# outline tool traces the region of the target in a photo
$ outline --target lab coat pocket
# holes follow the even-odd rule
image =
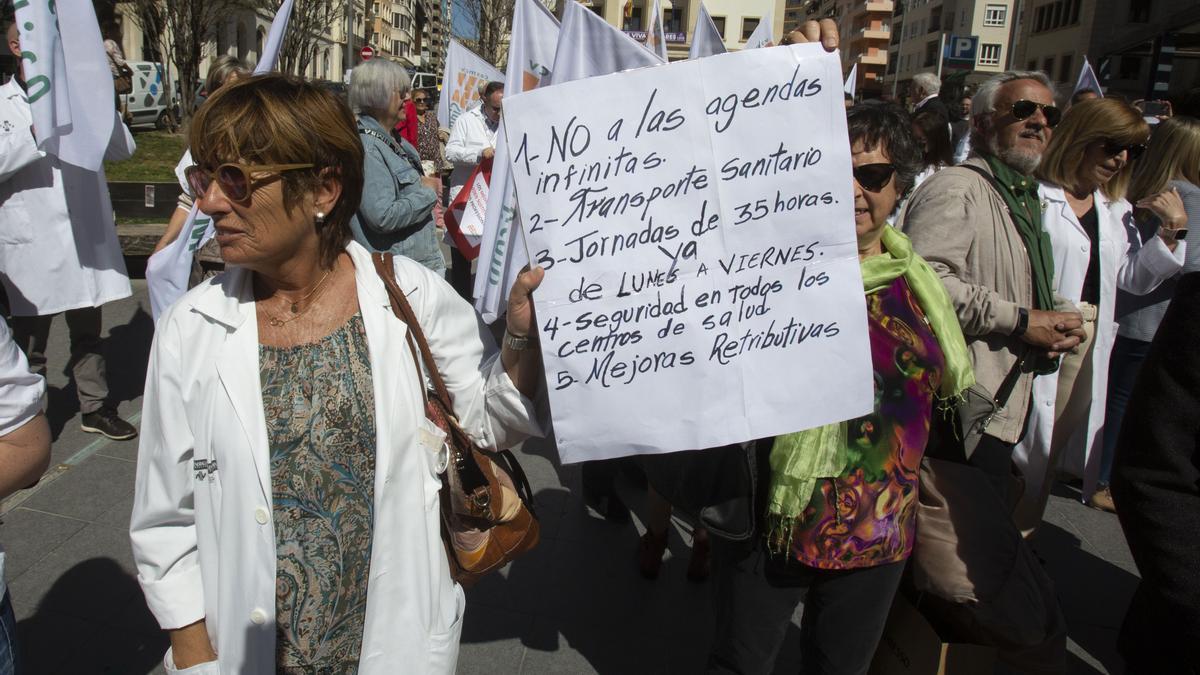
[[[220,675],[220,670],[219,661],[215,660],[194,665],[185,669],[179,669],[174,666],[172,650],[169,648],[164,656],[163,661],[164,669],[168,675]]]
[[[11,195],[5,200],[1,202],[5,211],[4,216],[0,221],[0,244],[7,245],[20,245],[30,243],[33,239],[34,224],[29,215],[27,205],[22,195],[18,192]]]
[[[456,618],[445,632],[430,634],[429,649],[428,673],[443,673],[450,674],[455,672],[465,610],[465,593],[460,585],[454,583],[454,589],[456,601]]]
[[[427,418],[423,418],[417,428],[418,442],[422,456],[422,466],[426,469],[422,474],[426,510],[431,511],[438,508],[439,493],[442,487],[442,482],[440,476],[445,470],[449,459],[449,449],[446,442],[446,433]]]

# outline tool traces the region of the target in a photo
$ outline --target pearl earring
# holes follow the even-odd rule
[[[326,213],[318,211],[315,215],[315,221],[317,226],[323,225],[326,218]]]

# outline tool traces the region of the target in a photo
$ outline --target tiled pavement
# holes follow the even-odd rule
[[[578,468],[558,466],[552,449],[529,443],[521,458],[535,491],[543,527],[540,547],[470,591],[459,666],[461,673],[700,673],[712,628],[706,587],[684,580],[688,551],[681,536],[672,536],[670,554],[656,583],[639,578],[633,560],[639,534],[634,525],[614,526],[590,516],[578,499]],[[20,493],[4,503],[0,539],[7,552],[7,575],[19,624],[19,633],[29,673],[117,673],[135,675],[156,672],[166,642],[146,609],[135,580],[126,529],[130,511],[136,442],[110,442],[79,431],[74,399],[61,368],[67,352],[65,330],[56,323],[51,346],[51,423],[57,438],[49,476],[32,494]],[[1055,581],[1070,625],[1071,673],[1121,672],[1115,646],[1117,629],[1138,576],[1114,516],[1085,508],[1063,487],[1051,500],[1046,521],[1034,544]],[[136,420],[140,413],[140,393],[151,332],[144,282],[135,280],[135,298],[106,307],[113,390],[124,416]],[[784,649],[778,672],[795,672],[796,652]],[[636,487],[623,485],[623,492],[636,503]]]

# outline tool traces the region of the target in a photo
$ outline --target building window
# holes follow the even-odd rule
[[[598,15],[602,17],[604,16],[604,12],[605,6],[603,0],[594,0],[589,6],[590,9]]]
[[[1037,64],[1036,60],[1030,60],[1027,65],[1027,70],[1032,71],[1038,70],[1037,69]]]
[[[1130,0],[1130,6],[1128,16],[1128,22],[1141,23],[1149,22],[1151,14],[1151,0]]]
[[[677,7],[665,10],[664,29],[665,32],[679,33],[686,33],[688,27],[685,8]]]
[[[638,6],[631,7],[627,6],[623,21],[623,30],[631,31],[644,30],[642,19],[643,13],[643,8]]]
[[[1043,64],[1042,71],[1049,76],[1053,71],[1055,60],[1054,56],[1048,56],[1043,60]]]
[[[401,20],[401,14],[393,12],[392,19],[391,23],[393,27],[399,27]]]
[[[723,40],[725,39],[726,17],[722,16],[716,16],[711,18],[717,31]]]
[[[940,41],[931,41],[926,44],[925,57],[923,67],[934,67],[937,63],[938,50]]]
[[[1003,5],[994,5],[988,4],[985,9],[985,14],[983,24],[984,26],[1003,27],[1006,21],[1006,17],[1007,7]]]
[[[1119,63],[1118,78],[1124,80],[1137,80],[1141,78],[1142,66],[1142,61],[1141,57],[1127,55],[1119,57]]]
[[[983,66],[1000,66],[1001,50],[1002,48],[1000,44],[981,44],[979,48],[978,65]]]
[[[400,50],[401,44],[399,40],[393,40],[392,43],[392,50],[391,50],[394,55],[400,55]]]
[[[1071,7],[1071,11],[1070,24],[1075,25],[1079,23],[1079,17],[1081,5],[1081,0],[1073,0]]]
[[[1073,54],[1066,54],[1061,57],[1059,65],[1059,81],[1064,82],[1070,82],[1074,80],[1074,77],[1072,72],[1073,60]]]
[[[759,25],[760,18],[743,18],[742,23],[742,30],[741,41],[743,42],[747,41]]]

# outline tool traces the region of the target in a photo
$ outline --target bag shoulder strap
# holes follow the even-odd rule
[[[378,274],[383,282],[388,294],[392,310],[396,317],[408,326],[409,345],[420,374],[421,370],[417,356],[418,350],[425,365],[425,369],[434,387],[434,394],[445,409],[448,414],[453,414],[453,400],[447,388],[434,359],[426,338],[411,306],[396,282],[394,268],[394,256],[388,253],[372,253],[372,259]]]
[[[1003,408],[1013,392],[1023,364],[1026,351],[1022,351],[995,393],[993,401],[998,408]],[[958,166],[972,171],[983,177],[988,184],[997,194],[1003,203],[1008,204],[1003,200],[1001,188],[994,175],[977,166],[969,164],[962,164]],[[1021,238],[1027,257],[1029,257],[1028,247],[1024,242],[1024,238]],[[1033,283],[1032,274],[1032,263],[1031,266],[1031,283]],[[1010,212],[1009,217],[1013,218]]]

